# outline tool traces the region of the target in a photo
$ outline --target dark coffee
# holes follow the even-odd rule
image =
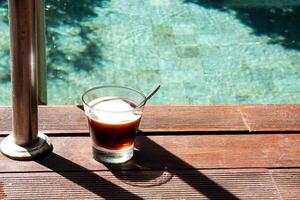
[[[125,100],[113,98],[112,100],[106,99],[99,99],[93,103],[92,109],[94,109],[88,118],[91,136],[94,143],[94,148],[104,148],[112,150],[121,150],[130,148],[134,144],[134,140],[141,118],[141,114],[136,114],[133,109],[137,106],[132,102]]]
[[[140,122],[140,117],[138,120],[132,121],[128,123],[118,124],[107,124],[96,121],[92,119],[89,119],[90,132],[94,143],[95,144],[100,147],[102,147],[113,150],[120,150],[128,148],[132,146],[134,142],[135,135]]]

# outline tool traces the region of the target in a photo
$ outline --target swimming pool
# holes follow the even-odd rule
[[[66,0],[46,0],[48,88],[48,98],[49,104],[69,104],[80,103],[80,95],[87,89],[96,85],[107,84],[118,84],[133,87],[147,94],[159,83],[163,86],[155,98],[151,99],[152,104],[220,104],[243,103],[300,103],[300,4],[295,1],[273,1],[271,6],[266,1],[248,2],[237,0],[220,0],[216,1],[202,0],[97,0],[88,1],[82,0],[75,1]],[[1,0],[0,5],[0,73],[0,105],[10,104],[11,99],[9,75],[9,34],[6,1]]]

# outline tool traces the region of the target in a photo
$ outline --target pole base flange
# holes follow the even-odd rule
[[[16,144],[15,142],[12,134],[8,135],[7,137],[3,139],[0,145],[0,149],[2,153],[3,154],[8,157],[15,160],[32,160],[35,158],[45,154],[51,152],[53,148],[51,143],[48,137],[44,134],[40,132],[38,132],[37,138],[35,143],[31,145],[25,146],[21,146]]]

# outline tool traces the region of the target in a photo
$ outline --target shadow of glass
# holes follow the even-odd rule
[[[153,166],[149,165],[145,162],[145,158],[141,157],[143,156],[140,152],[139,150],[135,150],[133,158],[125,163],[120,164],[116,165],[112,164],[105,164],[105,165],[115,176],[116,177],[123,182],[129,185],[140,187],[150,187],[162,185],[168,182],[172,179],[173,175],[170,171],[166,170],[162,170],[162,168],[155,170],[153,170]]]
[[[138,196],[108,181],[94,173],[83,167],[57,154],[53,153],[45,157],[34,160],[40,164],[54,171],[62,176],[67,179],[93,193],[102,198],[107,199],[122,197],[130,199],[143,199]],[[108,189],[105,188],[110,188]]]
[[[191,3],[198,4],[199,6],[211,9],[216,9],[225,12],[227,12],[232,10],[236,12],[235,17],[241,21],[241,23],[245,24],[253,29],[253,34],[260,36],[268,36],[271,40],[267,43],[274,44],[278,44],[288,49],[293,49],[300,50],[300,2],[298,6],[295,2],[293,5],[289,5],[282,1],[276,1],[277,3],[273,5],[270,3],[266,4],[263,2],[258,1],[246,2],[240,1],[236,1],[235,5],[232,1],[218,0],[215,1],[211,0],[185,0],[186,3]]]
[[[117,165],[106,165],[112,172],[116,177],[120,179],[124,182],[131,185],[143,187],[149,187],[166,183],[170,181],[174,175],[178,177],[183,181],[192,187],[200,193],[204,195],[209,199],[238,199],[236,196],[197,170],[192,166],[186,162],[171,153],[147,137],[137,137],[135,144],[136,150],[134,156],[129,162],[123,164]],[[194,177],[193,179],[188,178],[184,172],[183,174],[181,169],[191,169],[188,174]],[[140,170],[141,175],[133,175],[133,173],[137,173],[138,170]],[[132,172],[132,169],[138,169],[136,170]],[[142,176],[144,172],[145,176]],[[197,182],[194,181],[196,178]],[[151,173],[148,172],[151,170]]]

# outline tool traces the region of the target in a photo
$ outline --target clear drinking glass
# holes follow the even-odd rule
[[[93,144],[93,155],[95,160],[107,163],[123,163],[129,160],[133,155],[135,135],[139,126],[142,115],[142,113],[145,103],[136,107],[139,103],[144,101],[146,97],[141,93],[136,90],[127,87],[110,85],[108,86],[101,86],[90,89],[83,94],[82,99],[85,113],[87,117],[91,136]]]

